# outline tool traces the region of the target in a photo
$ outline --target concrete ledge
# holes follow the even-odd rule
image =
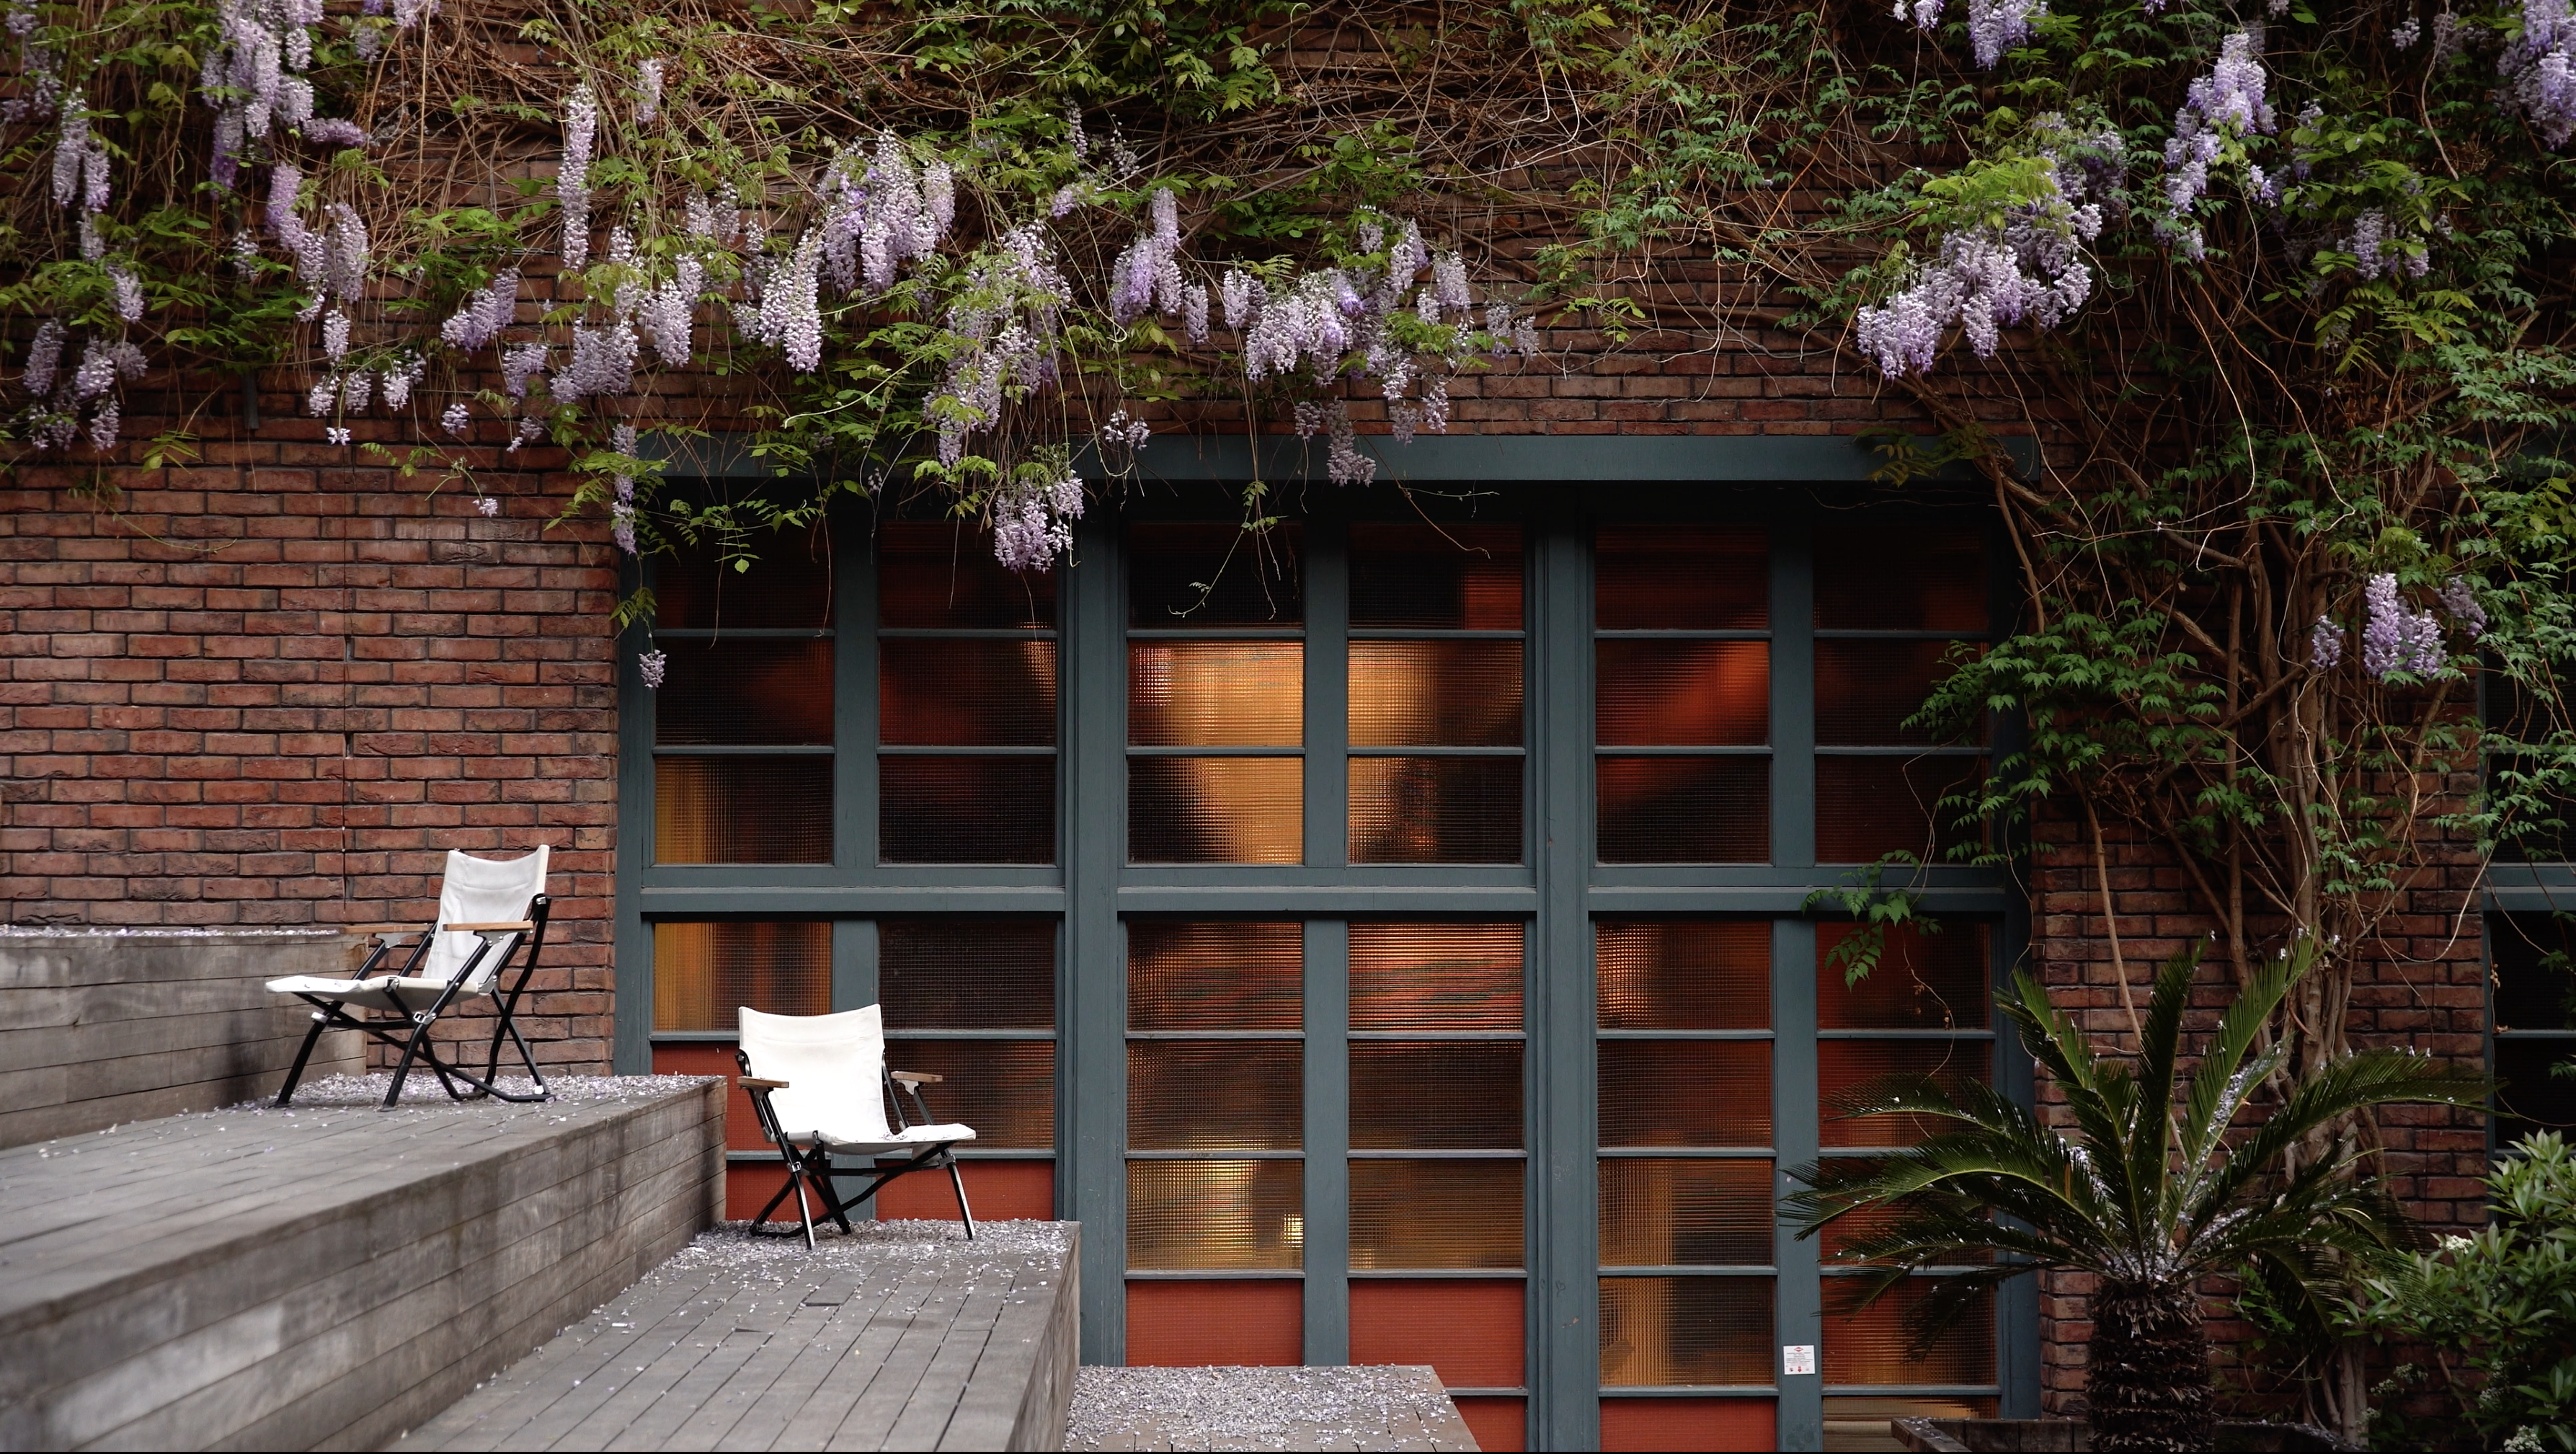
[[[723,1082],[697,1078],[563,1078],[553,1103],[449,1103],[430,1077],[390,1113],[374,1109],[386,1082],[375,1076],[313,1083],[287,1112],[251,1107],[164,1119],[0,1153],[0,1448],[382,1448],[661,1263],[718,1215],[722,1188]]]
[[[290,974],[348,974],[363,956],[364,941],[338,932],[137,930],[131,931],[0,929],[0,1149],[122,1123],[214,1108],[275,1091],[311,1024],[305,1006],[262,990],[263,980]],[[355,1074],[362,1068],[360,1036],[344,1031],[325,1035],[307,1075]]]

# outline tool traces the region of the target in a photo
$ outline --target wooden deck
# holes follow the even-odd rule
[[[970,1244],[952,1222],[862,1222],[851,1237],[827,1230],[812,1253],[799,1238],[751,1238],[736,1226],[711,1231],[634,1287],[395,1445],[401,1451],[521,1449],[1025,1449],[1062,1447],[1078,1342],[1077,1227],[1060,1223],[988,1222]]]
[[[382,1078],[312,1084],[291,1113],[250,1107],[180,1116],[0,1151],[0,1448],[381,1447],[623,1289],[710,1223],[721,1195],[723,1083],[691,1078],[563,1081],[558,1101],[526,1106],[447,1102],[432,1077],[416,1076],[402,1108],[379,1112]]]

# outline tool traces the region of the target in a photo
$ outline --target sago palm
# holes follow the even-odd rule
[[[1858,1292],[1870,1302],[1921,1269],[1986,1263],[1939,1279],[1911,1316],[1915,1336],[1927,1339],[1958,1320],[1987,1288],[2042,1267],[2076,1270],[2096,1277],[2086,1378],[2095,1451],[2209,1448],[2212,1417],[2208,1346],[2194,1285],[2209,1274],[2247,1272],[2285,1305],[2310,1302],[2346,1263],[2410,1243],[2414,1226],[2367,1168],[2349,1129],[2356,1113],[2387,1103],[2479,1104],[2485,1080],[2413,1053],[2355,1052],[2314,1069],[2239,1129],[2252,1097],[2280,1072],[2291,1047],[2265,1026],[2316,954],[2305,940],[2258,973],[2225,1013],[2186,1084],[2180,1084],[2183,1028],[2198,952],[2173,957],[2159,973],[2133,1061],[2102,1057],[2030,974],[2019,974],[2001,1009],[2062,1092],[2071,1132],[2060,1132],[1985,1086],[1881,1083],[1845,1107],[1852,1114],[1907,1113],[1947,1124],[1919,1146],[1881,1157],[1800,1168],[1788,1208],[1805,1237],[1854,1212],[1883,1212],[1839,1256],[1869,1265]]]

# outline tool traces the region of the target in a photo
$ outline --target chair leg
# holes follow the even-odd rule
[[[962,1174],[954,1152],[947,1154],[947,1165],[958,1202],[967,1240],[975,1240],[975,1227],[962,1179]]]
[[[430,1023],[415,1020],[413,1033],[399,1059],[386,1100],[380,1109],[389,1110],[395,1108],[413,1062],[422,1050],[422,1041],[428,1035]]]
[[[835,1176],[828,1154],[822,1154],[822,1170],[816,1181],[817,1190],[824,1203],[827,1212],[845,1234],[855,1233],[847,1214],[845,1204],[834,1184]]]
[[[811,1211],[805,1194],[803,1173],[799,1172],[791,1174],[804,1235],[810,1252],[816,1247]]]
[[[313,1016],[314,1022],[295,1059],[274,1104],[281,1108],[288,1106],[320,1038],[331,1025],[326,1013],[316,1011]]]

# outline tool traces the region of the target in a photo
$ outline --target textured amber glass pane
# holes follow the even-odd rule
[[[1599,922],[1596,931],[1598,1022],[1603,1029],[1760,1029],[1769,1025],[1770,924],[1760,920],[1642,920]]]
[[[1901,925],[1883,930],[1878,964],[1856,985],[1847,984],[1849,967],[1833,963],[1832,954],[1855,935],[1854,925],[1825,924],[1818,927],[1818,1024],[1826,1029],[1982,1029],[1990,1025],[1988,926],[1970,921],[1941,924],[1939,934]]]
[[[890,745],[957,746],[1041,746],[1055,743],[1057,720],[1057,645],[1052,639],[890,638],[879,642],[881,741]]]
[[[1903,1449],[1890,1432],[1893,1420],[1913,1418],[1995,1418],[1998,1400],[1991,1398],[1929,1398],[1829,1397],[1823,1400],[1822,1449],[1832,1454]]]
[[[1240,863],[1297,863],[1303,855],[1303,760],[1289,757],[1238,757],[1216,758],[1133,757],[1129,759],[1129,859],[1141,863],[1235,862]]]
[[[1767,757],[1674,757],[1600,758],[1597,763],[1599,858],[1608,863],[1698,862],[1764,862],[1769,857],[1769,761]]]
[[[1053,921],[979,915],[884,919],[879,922],[879,997],[888,1031],[920,1029],[1053,1029],[1056,927]]]
[[[1523,761],[1514,757],[1369,757],[1349,760],[1349,856],[1353,862],[1514,863],[1521,861]]]
[[[1769,590],[1767,536],[1755,528],[1652,526],[1604,527],[1596,540],[1596,626],[1603,630],[1658,629],[1730,630],[1766,628]]]
[[[1820,1040],[1817,1070],[1821,1116],[1819,1145],[1839,1147],[1892,1147],[1912,1145],[1944,1129],[1944,1123],[1934,1118],[1910,1114],[1851,1117],[1841,1107],[1850,1096],[1867,1088],[1931,1081],[1949,1086],[1989,1079],[1992,1053],[1990,1041],[1913,1041]]]
[[[2576,957],[2572,957],[2569,931],[2546,914],[2485,915],[2486,934],[2494,979],[2494,1028],[2501,1030],[2576,1028]]]
[[[1294,922],[1191,922],[1139,919],[1128,921],[1128,1027],[1141,1031],[1202,1030],[1299,1030],[1302,1025],[1302,926]]]
[[[1768,741],[1768,643],[1759,641],[1657,640],[1608,637],[1597,642],[1597,741],[1606,746],[1760,746]]]
[[[1771,1139],[1771,1048],[1768,1042],[1603,1040],[1598,1046],[1599,1130],[1602,1145],[1613,1147],[1762,1147]]]
[[[1303,742],[1303,644],[1294,642],[1153,640],[1130,644],[1129,741],[1140,746],[1297,746]]]
[[[1349,733],[1352,746],[1516,746],[1523,741],[1523,649],[1520,640],[1449,640],[1429,641],[1353,641],[1349,647]]]
[[[1840,1216],[1820,1231],[1816,1239],[1820,1250],[1829,1257],[1839,1254],[1874,1236],[1893,1230],[1904,1214],[1884,1205]],[[1829,1173],[1852,1173],[1866,1170],[1875,1164],[1871,1156],[1847,1156],[1820,1158],[1820,1165]],[[1979,1263],[1992,1261],[1991,1254],[1963,1253],[1945,1257],[1945,1261],[1960,1263]]]
[[[1932,630],[1978,632],[1988,627],[1988,592],[1982,532],[1974,526],[1916,522],[1899,525],[1826,525],[1814,536],[1815,624],[1822,629]]]
[[[2576,1135],[2576,1071],[2557,1075],[2556,1067],[2576,1062],[2576,1038],[2499,1039],[2494,1043],[2493,1072],[2503,1084],[2497,1095],[2496,1139],[2499,1146],[2540,1131],[2557,1131],[2563,1136]]]
[[[1297,1269],[1303,1264],[1302,1161],[1279,1160],[1175,1160],[1131,1161],[1128,1166],[1128,1266],[1140,1270],[1226,1270]]]
[[[1517,1149],[1522,1146],[1522,1044],[1514,1041],[1367,1042],[1350,1045],[1350,1146],[1362,1150]]]
[[[1055,623],[1057,575],[1052,572],[1013,573],[995,561],[989,539],[973,526],[956,523],[894,523],[880,528],[878,544],[881,626],[900,629],[1044,627]]]
[[[1302,1117],[1302,1045],[1294,1041],[1192,1041],[1136,1040],[1129,1043],[1129,1146],[1141,1150],[1295,1150],[1300,1146]]]
[[[1356,524],[1350,527],[1350,618],[1354,627],[1517,630],[1523,627],[1523,573],[1520,532],[1516,527]]]
[[[888,756],[880,758],[880,859],[892,863],[1046,864],[1055,861],[1055,757],[1034,755],[979,757]]]
[[[1865,863],[1897,849],[1933,859],[1974,829],[1962,830],[1938,806],[1943,799],[1976,782],[1984,774],[1984,759],[1962,756],[1819,756],[1815,762],[1817,859],[1823,863]]]
[[[1043,1040],[929,1040],[894,1038],[887,1043],[888,1069],[943,1075],[944,1082],[921,1088],[936,1123],[962,1123],[974,1127],[979,1148],[1046,1149],[1054,1143],[1054,1044]],[[918,1124],[921,1114],[907,1091],[899,1102],[903,1115]]]
[[[1949,656],[1957,643],[1938,640],[1859,640],[1827,638],[1815,641],[1816,739],[1820,744],[1871,746],[1933,742],[1933,733],[1903,724],[1920,710],[1936,684],[1957,670]],[[1983,742],[1983,718],[1967,741]]]
[[[1300,531],[1288,523],[1254,535],[1231,524],[1146,524],[1131,527],[1130,622],[1137,627],[1214,626],[1293,626],[1303,621]]]
[[[1773,1260],[1773,1163],[1767,1159],[1603,1158],[1598,1162],[1599,1256],[1603,1266],[1766,1265]]]
[[[820,756],[707,758],[661,757],[655,759],[655,859],[661,863],[828,863],[832,861],[832,757]]]
[[[1519,1160],[1406,1160],[1354,1159],[1350,1164],[1350,1266],[1359,1270],[1404,1270],[1516,1268],[1523,1264],[1524,1220],[1524,1163]]]
[[[833,741],[833,643],[828,640],[735,639],[711,642],[675,641],[665,645],[668,676],[654,696],[655,741],[660,745],[830,745]]]
[[[1774,1312],[1773,1280],[1766,1277],[1605,1277],[1600,1280],[1601,1383],[1606,1386],[1760,1385],[1774,1382],[1771,1347]]]
[[[1857,1312],[1841,1311],[1849,1290],[1827,1286],[1822,1339],[1823,1376],[1827,1385],[1977,1385],[1995,1382],[1995,1350],[1991,1292],[1981,1295],[1974,1310],[1921,1359],[1909,1356],[1910,1338],[1903,1316],[1932,1290],[1928,1279],[1903,1281],[1867,1308]]]
[[[745,1006],[776,1014],[814,1015],[830,1012],[831,924],[814,922],[662,922],[654,925],[654,1028],[659,1031],[736,1031],[738,1008]]]
[[[815,538],[768,536],[750,542],[754,557],[746,569],[736,570],[703,546],[654,561],[655,622],[664,629],[828,629],[834,626],[829,547],[819,534]]]
[[[1519,924],[1361,923],[1349,926],[1349,1024],[1353,1030],[1517,1031],[1523,1027],[1524,926]]]

